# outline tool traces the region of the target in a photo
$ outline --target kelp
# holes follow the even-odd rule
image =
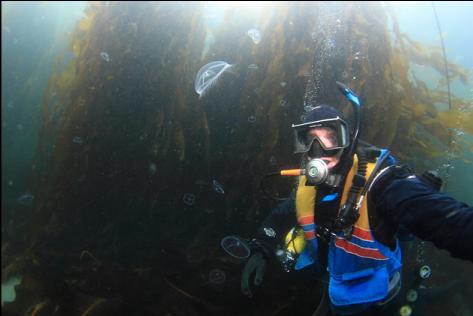
[[[272,204],[258,191],[263,174],[300,163],[292,153],[293,135],[289,125],[299,122],[305,106],[323,103],[335,105],[351,119],[351,107],[337,91],[335,80],[345,82],[364,100],[362,139],[392,149],[396,156],[407,161],[414,159],[426,166],[452,145],[450,130],[456,128],[472,135],[471,108],[465,107],[466,101],[452,95],[452,110],[446,111],[438,106],[446,102],[446,92],[430,87],[412,74],[411,65],[415,63],[441,72],[441,58],[400,31],[395,17],[379,4],[347,3],[333,11],[336,3],[283,3],[263,12],[258,26],[262,40],[256,45],[246,33],[255,23],[235,8],[228,8],[220,26],[211,35],[204,22],[203,3],[138,3],[91,2],[71,38],[70,51],[76,56],[67,66],[59,57],[41,106],[43,122],[37,156],[42,165],[36,176],[37,202],[25,232],[28,243],[28,258],[36,258],[36,272],[47,268],[57,272],[56,282],[68,290],[68,296],[47,304],[44,295],[26,305],[39,313],[50,306],[63,306],[81,295],[88,295],[70,315],[90,315],[100,308],[130,306],[129,314],[137,314],[135,307],[143,314],[208,314],[216,311],[271,314],[287,307],[302,308],[288,299],[273,281],[268,297],[280,297],[279,303],[244,306],[239,299],[231,301],[218,296],[234,297],[238,295],[240,267],[218,252],[218,240],[226,234],[251,235]],[[224,60],[233,66],[203,98],[199,99],[193,88],[194,77],[202,65],[215,60]],[[203,286],[196,275],[214,265],[224,265],[231,278],[221,287]],[[466,83],[469,75],[459,66],[449,62],[450,77]],[[223,184],[225,195],[215,192],[211,186],[214,180]],[[187,205],[182,199],[189,193],[196,199]],[[213,36],[214,42],[204,48],[207,36]],[[151,300],[147,294],[148,290],[156,294]],[[105,52],[110,60],[100,57]]]

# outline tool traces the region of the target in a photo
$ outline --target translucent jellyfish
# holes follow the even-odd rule
[[[83,139],[81,137],[77,136],[75,136],[72,141],[73,141],[73,143],[81,145],[83,144]]]
[[[409,305],[405,305],[400,308],[399,313],[402,316],[410,316],[412,313],[412,309]]]
[[[198,72],[194,83],[194,87],[196,92],[200,97],[204,96],[211,86],[215,84],[220,76],[227,70],[231,69],[232,65],[228,64],[227,62],[221,61],[215,61],[207,64],[200,68],[199,72]]]
[[[208,279],[208,283],[219,285],[224,283],[226,279],[226,275],[222,270],[218,269],[213,269],[209,272]]]
[[[253,115],[252,115],[248,117],[248,122],[251,123],[255,123],[256,121],[256,117]]]
[[[281,99],[280,101],[280,105],[281,107],[285,107],[288,106],[289,103],[284,99]]]
[[[246,242],[242,241],[238,236],[225,236],[221,241],[221,245],[224,250],[231,256],[238,259],[245,259],[249,257],[251,252],[249,247]]]
[[[195,203],[195,195],[191,193],[185,193],[183,197],[183,201],[186,205],[191,206]]]
[[[7,105],[8,108],[13,108],[14,106],[13,105],[13,101],[9,101]]]
[[[149,166],[149,172],[152,176],[153,175],[156,173],[157,169],[157,165],[155,163],[151,163]]]
[[[273,156],[271,156],[269,160],[270,165],[271,165],[275,166],[277,163],[277,159]]]
[[[212,185],[214,191],[220,194],[224,194],[224,190],[221,184],[220,184],[215,180],[213,180]]]
[[[261,40],[261,35],[259,31],[260,30],[255,29],[251,29],[247,31],[247,35],[253,40],[254,44],[259,44]]]
[[[34,197],[34,196],[29,193],[25,193],[17,199],[17,201],[19,204],[26,205],[31,205],[33,203]]]
[[[21,131],[22,129],[23,131],[23,125],[22,124],[18,124],[17,127],[17,129]]]
[[[11,188],[13,185],[13,181],[9,180],[8,183],[8,184]]]
[[[110,62],[111,59],[110,59],[109,55],[105,52],[101,52],[100,54],[101,58],[107,62]]]
[[[418,294],[416,290],[412,289],[411,289],[407,292],[406,297],[407,301],[410,302],[415,302],[417,300],[418,296]]]
[[[422,279],[426,279],[430,277],[431,273],[431,270],[429,266],[425,265],[421,267],[419,271],[419,275]]]
[[[252,69],[257,70],[258,68],[259,67],[255,64],[251,64],[247,67],[250,69]]]
[[[280,82],[281,87],[284,87],[288,84],[286,82]]]
[[[348,73],[345,71],[343,71],[341,75],[343,79],[344,77],[344,79],[348,78]]]

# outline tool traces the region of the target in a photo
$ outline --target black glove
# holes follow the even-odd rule
[[[258,286],[262,283],[266,268],[267,263],[265,258],[261,252],[256,252],[250,257],[245,266],[242,272],[241,286],[241,290],[243,294],[251,298],[253,296],[250,287],[250,279],[254,271],[256,273],[254,279],[254,285]]]

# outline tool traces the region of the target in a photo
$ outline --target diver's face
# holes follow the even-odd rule
[[[338,145],[337,137],[336,133],[333,129],[326,127],[317,127],[313,128],[308,132],[311,136],[316,137],[328,148],[333,147],[337,147]],[[311,157],[314,158],[319,158],[325,161],[329,170],[334,167],[340,162],[341,150],[338,154],[331,156],[326,156],[322,155],[321,157]]]

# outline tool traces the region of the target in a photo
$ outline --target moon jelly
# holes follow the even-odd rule
[[[110,59],[109,55],[105,52],[101,52],[100,54],[101,58],[107,62],[110,62],[111,59]]]
[[[247,35],[252,39],[254,44],[259,44],[261,40],[261,35],[259,31],[260,30],[255,29],[251,29],[247,31]]]
[[[195,90],[197,94],[201,97],[216,83],[218,79],[225,71],[230,69],[233,66],[223,61],[214,61],[203,66],[199,71],[196,77],[194,84]]]

